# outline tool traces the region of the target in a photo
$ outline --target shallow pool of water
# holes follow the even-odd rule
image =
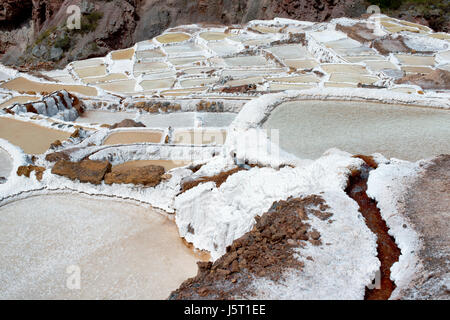
[[[167,33],[160,36],[156,37],[156,40],[161,43],[168,43],[181,42],[190,39],[190,35],[183,33]]]
[[[124,144],[145,143],[160,143],[162,138],[162,132],[158,131],[153,131],[145,130],[137,131],[124,131],[114,132],[109,135],[103,142],[104,145]]]
[[[200,124],[205,127],[227,127],[233,121],[236,116],[236,113],[225,112],[221,113],[205,112],[176,112],[178,113],[158,114],[147,114],[149,113],[140,114],[136,121],[141,122],[148,127],[153,128],[168,128],[169,126],[174,128],[181,127],[194,127],[196,124],[196,118],[201,119]],[[136,119],[136,112],[116,112],[97,110],[90,110],[83,113],[76,121],[78,123],[87,123],[112,124],[118,123],[125,119]]]
[[[23,93],[36,93],[47,94],[55,91],[62,90],[66,90],[70,92],[82,94],[89,96],[97,96],[97,90],[93,87],[78,85],[67,85],[51,83],[45,83],[33,81],[22,77],[19,77],[12,80],[2,84],[1,87],[6,89],[13,90]]]
[[[0,137],[21,148],[27,153],[32,154],[39,154],[44,153],[55,140],[66,140],[70,135],[70,133],[58,130],[47,128],[28,122],[15,120],[7,118],[0,118]]]
[[[175,223],[164,216],[148,208],[111,199],[106,200],[77,195],[42,195],[14,202],[0,208],[0,268],[0,296],[4,299],[164,299],[186,279],[195,275],[197,271],[196,263],[199,259],[183,243],[178,234]]]
[[[280,144],[283,149],[300,157],[313,159],[318,157],[329,148],[335,147],[354,154],[369,154],[378,152],[387,157],[393,157],[408,160],[416,160],[444,153],[450,153],[450,111],[416,107],[393,105],[387,105],[365,102],[307,101],[306,101],[286,102],[275,109],[262,127],[269,129],[279,129]]]

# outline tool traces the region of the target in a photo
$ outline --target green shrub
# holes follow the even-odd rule
[[[95,31],[98,25],[98,21],[103,17],[103,13],[97,11],[93,11],[93,12],[86,15],[83,15],[81,19],[81,32],[84,33]]]
[[[58,38],[56,41],[54,46],[63,50],[68,50],[70,47],[71,41],[70,37],[66,34],[65,33],[64,37]]]

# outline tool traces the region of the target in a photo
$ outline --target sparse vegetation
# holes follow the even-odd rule
[[[81,33],[86,33],[90,32],[95,31],[98,25],[98,21],[103,17],[103,13],[102,13],[98,11],[94,11],[90,13],[82,16],[81,23]]]
[[[71,45],[71,41],[70,37],[66,34],[64,34],[64,36],[57,39],[54,46],[63,50],[67,50],[69,49]]]

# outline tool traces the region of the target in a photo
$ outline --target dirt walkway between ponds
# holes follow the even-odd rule
[[[41,154],[48,150],[51,143],[57,140],[62,141],[68,139],[71,133],[43,127],[33,123],[0,117],[0,137],[21,148],[27,153],[32,154]]]
[[[388,233],[389,229],[383,219],[375,201],[369,198],[366,193],[367,187],[367,181],[371,168],[368,164],[364,164],[359,171],[352,174],[349,179],[348,185],[345,191],[351,198],[357,202],[360,208],[359,210],[363,216],[368,227],[377,237],[377,246],[378,258],[381,262],[380,273],[381,278],[375,282],[373,290],[366,287],[365,300],[388,300],[396,287],[394,282],[390,278],[390,270],[393,264],[398,261],[401,252],[397,246],[394,239]],[[369,160],[369,158],[362,156],[357,157]],[[375,165],[373,161],[366,161],[370,164]]]
[[[423,245],[418,255],[425,269],[412,282],[410,288],[404,290],[401,294],[403,299],[450,299],[450,268],[449,264],[450,258],[450,155],[442,155],[435,158],[432,162],[410,187],[405,197],[404,214],[411,222],[421,238]]]

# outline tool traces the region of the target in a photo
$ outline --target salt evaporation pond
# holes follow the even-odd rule
[[[4,149],[0,148],[0,184],[2,179],[3,178],[7,178],[9,175],[12,169],[12,160],[8,152],[7,153]]]
[[[194,127],[196,123],[195,119],[201,119],[201,125],[205,127],[228,127],[237,115],[234,113],[226,112],[222,113],[198,112],[182,112],[163,114],[140,114],[136,120],[137,112],[115,112],[96,110],[89,110],[82,114],[76,121],[79,123],[88,123],[113,124],[121,121],[125,119],[133,119],[138,121],[151,128],[166,128],[170,126],[174,128],[183,127]]]
[[[0,118],[0,137],[21,148],[27,153],[32,154],[41,154],[48,150],[50,144],[57,140],[65,140],[71,136],[69,132],[62,131],[39,126],[39,125],[29,122],[6,118]]]
[[[313,159],[317,158],[330,148],[335,147],[354,154],[370,154],[378,152],[389,158],[393,157],[406,160],[414,161],[444,153],[450,153],[450,111],[419,107],[352,101],[293,101],[282,104],[275,109],[263,125],[264,129],[279,129],[280,145],[283,149],[300,157]]]
[[[164,216],[150,209],[135,204],[116,201],[111,199],[103,200],[74,194],[36,196],[8,204],[0,208],[0,298],[5,299],[164,299],[186,279],[195,275],[197,271],[196,263],[200,258],[184,245],[178,234],[175,223]],[[69,276],[75,276],[77,268],[80,272],[80,287],[76,289],[76,281]]]

